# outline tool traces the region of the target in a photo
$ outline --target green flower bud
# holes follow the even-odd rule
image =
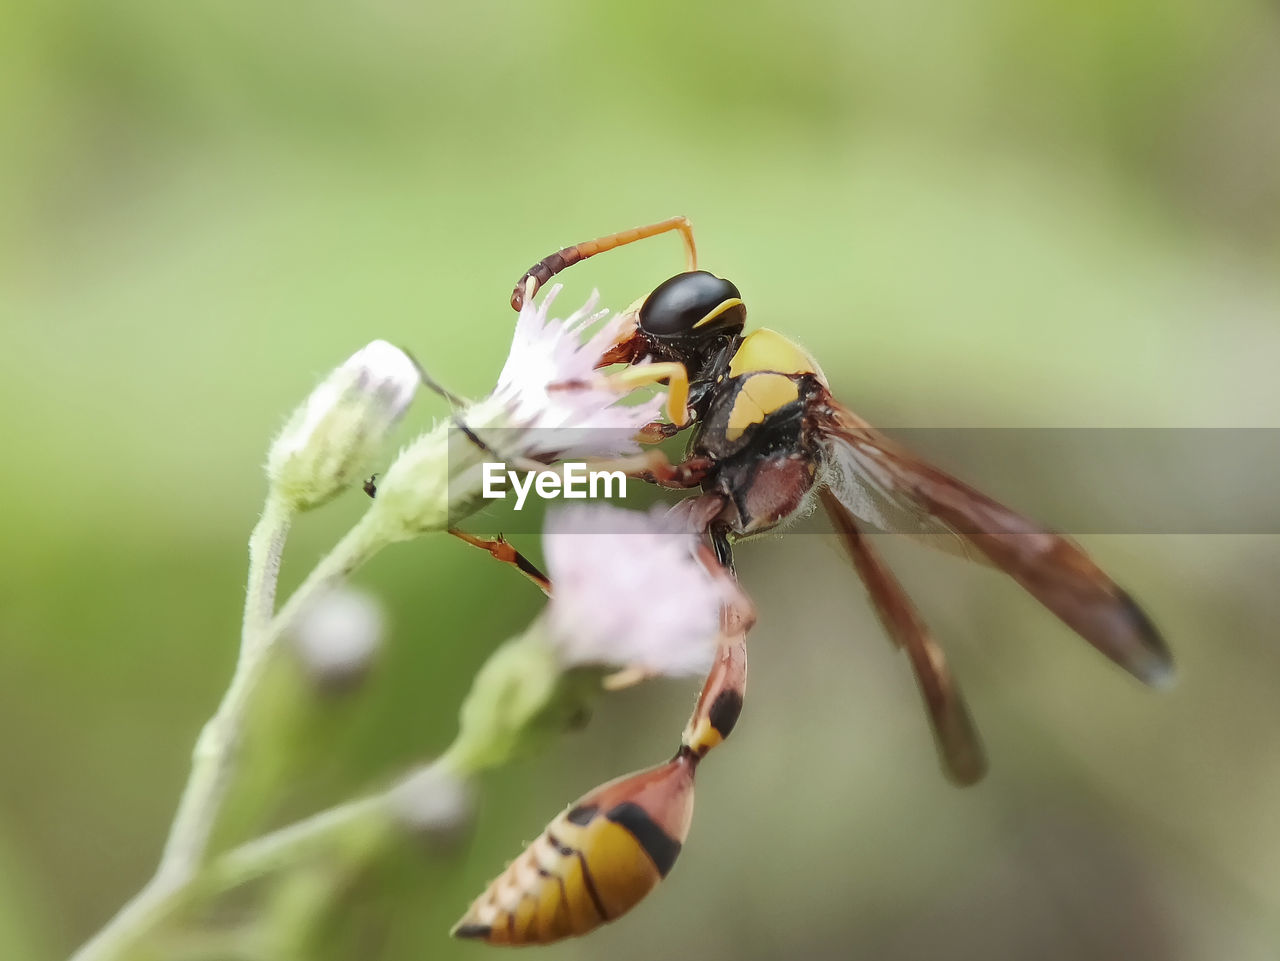
[[[447,528],[451,521],[450,500],[450,472],[456,462],[452,452],[456,446],[455,431],[448,430],[447,425],[441,425],[420,436],[407,446],[378,480],[376,498],[370,512],[370,521],[387,541],[399,541]]]
[[[499,648],[481,668],[460,711],[459,735],[445,758],[455,770],[472,773],[501,765],[518,756],[530,752],[568,728],[580,725],[588,714],[592,702],[602,691],[603,670],[592,668],[566,669],[557,643],[547,634],[545,618],[538,618],[524,635],[509,641]]]
[[[363,481],[372,472],[388,434],[410,404],[420,380],[417,366],[407,354],[383,340],[371,342],[328,376],[296,410],[269,450],[266,471],[274,493],[294,510],[303,511],[318,507],[345,489]]]

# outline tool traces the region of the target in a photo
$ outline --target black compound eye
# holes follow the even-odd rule
[[[738,288],[731,282],[704,271],[694,271],[676,275],[658,286],[646,299],[639,312],[639,325],[644,332],[659,337],[673,337],[689,333],[702,321],[730,301],[739,301],[720,312],[715,318],[698,328],[698,331],[717,332],[734,327],[741,329],[745,322],[745,311]]]

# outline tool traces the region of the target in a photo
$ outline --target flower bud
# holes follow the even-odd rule
[[[300,615],[292,631],[293,645],[308,675],[319,688],[332,691],[348,688],[362,679],[377,653],[383,633],[384,619],[381,607],[371,594],[348,587],[339,587],[321,596]]]
[[[393,787],[389,795],[392,815],[402,827],[437,846],[447,849],[454,847],[465,835],[474,810],[474,791],[470,782],[449,769],[447,765],[437,763],[418,768]]]
[[[446,758],[458,770],[474,773],[499,766],[514,758],[531,752],[551,738],[580,723],[601,690],[602,672],[597,668],[567,669],[554,642],[548,635],[544,618],[537,618],[524,634],[503,644],[480,669],[460,710],[458,737]]]
[[[380,339],[369,344],[332,372],[294,413],[269,450],[266,471],[274,492],[295,510],[304,511],[321,505],[343,490],[364,480],[372,471],[389,432],[409,406],[420,380],[418,368],[408,354]]]
[[[419,436],[401,451],[378,481],[376,498],[370,510],[370,518],[375,519],[383,537],[389,541],[405,540],[426,533],[445,529],[450,523],[450,470],[453,464],[451,431],[442,425]]]

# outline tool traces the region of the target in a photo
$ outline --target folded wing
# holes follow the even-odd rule
[[[830,489],[854,516],[882,530],[911,534],[1001,569],[1098,650],[1146,684],[1159,685],[1170,681],[1174,670],[1169,650],[1149,619],[1127,593],[1118,586],[1072,541],[1039,525],[901,448],[852,412],[831,400],[818,415],[817,425],[826,448]]]

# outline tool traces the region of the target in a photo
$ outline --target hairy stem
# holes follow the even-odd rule
[[[395,825],[403,829],[447,833],[466,820],[468,808],[468,774],[457,765],[452,748],[433,762],[421,766],[382,791],[339,804],[227,851],[210,864],[200,880],[214,893],[225,891],[299,863],[313,853],[345,848],[355,861],[365,861]]]
[[[215,891],[228,890],[293,864],[310,851],[325,847],[341,835],[367,827],[372,835],[381,823],[389,822],[388,794],[380,793],[345,802],[253,840],[218,857],[208,868],[207,881]]]
[[[184,789],[157,872],[148,884],[72,957],[72,961],[107,961],[117,956],[172,908],[205,862],[209,840],[234,772],[248,707],[274,649],[301,611],[317,596],[337,585],[387,543],[368,512],[312,571],[275,617],[271,618],[282,550],[293,514],[284,503],[270,496],[250,540],[250,569],[240,652],[232,679],[215,714],[203,728],[194,751],[191,775]]]
[[[194,749],[192,772],[179,803],[158,868],[157,877],[181,880],[188,878],[202,860],[225,791],[233,756],[249,697],[265,664],[271,645],[271,622],[283,549],[292,518],[292,510],[278,498],[269,496],[261,517],[250,538],[248,580],[240,649],[232,680],[214,716],[205,725]]]

